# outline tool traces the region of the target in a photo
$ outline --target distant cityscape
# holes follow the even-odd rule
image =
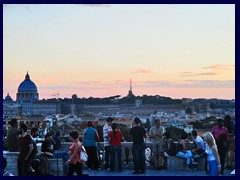
[[[63,134],[67,134],[71,129],[79,129],[81,132],[85,127],[88,120],[94,121],[94,126],[102,125],[105,123],[105,119],[110,116],[114,118],[116,122],[123,124],[130,128],[132,125],[132,121],[135,117],[139,117],[145,124],[148,120],[151,126],[153,124],[155,119],[158,118],[162,120],[162,125],[166,127],[173,126],[184,129],[187,131],[192,129],[195,121],[213,120],[217,118],[223,118],[226,114],[231,115],[232,119],[235,120],[235,100],[217,99],[216,98],[210,99],[193,99],[189,98],[175,99],[158,95],[152,96],[145,95],[141,96],[135,96],[133,92],[132,83],[130,78],[130,89],[124,98],[119,95],[102,98],[96,98],[92,97],[88,98],[80,98],[74,93],[71,98],[66,98],[62,99],[57,97],[39,100],[39,95],[37,87],[35,83],[31,81],[30,76],[27,71],[24,81],[19,84],[15,102],[9,94],[3,100],[3,128],[5,133],[10,126],[9,122],[13,118],[19,119],[20,123],[25,123],[30,127],[37,127],[43,129],[43,134],[48,130],[54,127],[57,127],[63,130]],[[208,122],[202,125],[198,128],[208,128],[207,124],[212,122]]]

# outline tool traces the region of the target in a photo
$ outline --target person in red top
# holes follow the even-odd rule
[[[214,138],[215,138],[218,150],[218,153],[220,157],[221,167],[221,174],[224,174],[224,170],[226,154],[227,146],[228,136],[228,132],[227,128],[223,126],[224,122],[223,119],[218,119],[218,125],[213,127],[211,133],[212,133]]]
[[[69,169],[67,175],[68,176],[73,176],[74,172],[76,172],[78,176],[81,176],[82,174],[82,163],[83,163],[80,159],[80,154],[82,146],[79,140],[79,133],[76,131],[71,131],[69,135],[69,140],[73,141],[73,143],[69,149],[70,150]]]
[[[121,145],[122,133],[118,128],[117,130],[117,124],[115,123],[113,123],[111,127],[112,127],[112,131],[110,131],[108,135],[109,137],[109,143],[111,147],[111,165],[110,163],[111,171],[114,172],[115,170],[115,155],[117,152],[118,162],[118,169],[120,173],[122,170],[122,164],[121,159],[122,149]]]

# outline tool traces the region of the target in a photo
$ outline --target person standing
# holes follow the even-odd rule
[[[34,147],[33,148],[33,143],[31,138],[30,135],[27,134],[27,125],[25,124],[21,124],[19,133],[21,136],[18,140],[18,147],[20,152],[19,157],[20,161],[19,165],[20,165],[19,171],[20,169],[19,174],[21,176],[29,176],[29,172],[31,160],[31,155],[33,151]]]
[[[162,137],[164,133],[164,128],[160,126],[161,124],[160,120],[158,119],[156,119],[155,122],[155,126],[151,127],[149,133],[149,138],[153,139],[152,140],[153,147],[154,161],[154,165],[155,169],[162,169],[163,167],[163,158],[162,153],[164,152],[163,145],[163,139]]]
[[[99,140],[99,136],[97,131],[94,127],[93,129],[93,125],[92,121],[88,121],[87,126],[87,127],[83,132],[83,139],[82,137],[83,146],[85,147],[88,157],[87,163],[86,164],[89,170],[95,169],[93,170],[98,170],[100,169],[99,165],[99,161],[97,152],[97,148],[96,139],[98,140],[98,144],[100,144]]]
[[[147,138],[146,132],[143,126],[141,126],[141,121],[139,118],[135,118],[134,120],[135,126],[131,128],[130,133],[131,137],[132,135],[133,141],[132,150],[133,156],[134,172],[131,173],[133,174],[144,174],[145,172],[145,148],[146,146],[144,142],[144,138]]]
[[[235,149],[234,146],[235,142],[234,129],[234,124],[230,115],[226,115],[224,118],[224,128],[225,126],[228,130],[229,135],[228,138],[227,144],[226,157],[226,168],[231,169],[235,168],[234,167],[233,165],[234,163],[234,158],[235,160],[234,156],[235,152],[234,153]]]
[[[209,176],[219,176],[219,174],[221,171],[221,167],[220,160],[218,152],[216,142],[215,144],[215,140],[213,136],[210,132],[207,132],[203,134],[204,141],[206,142],[206,148],[205,152],[207,155],[207,159],[209,166]]]
[[[18,127],[18,123],[17,119],[12,119],[10,123],[11,127],[11,128],[8,129],[7,136],[7,147],[8,151],[13,152],[18,152],[19,150],[17,144],[17,140],[19,136]]]
[[[223,126],[224,122],[223,119],[217,119],[218,125],[213,127],[211,132],[213,136],[215,139],[218,151],[218,153],[220,157],[221,166],[221,170],[220,174],[224,174],[225,158],[226,158],[227,146],[228,138],[229,134],[227,128]]]
[[[69,135],[69,140],[73,142],[70,148],[69,147],[70,153],[69,165],[69,169],[67,175],[68,176],[73,176],[74,172],[76,172],[78,176],[81,176],[82,174],[82,163],[83,163],[80,159],[80,154],[82,146],[79,140],[79,133],[76,131],[71,131]]]
[[[122,137],[122,133],[118,128],[117,130],[117,125],[118,124],[114,123],[112,125],[112,131],[109,132],[109,140],[111,147],[111,171],[114,172],[115,170],[115,155],[117,152],[118,162],[118,169],[120,173],[122,170],[122,163],[121,158],[122,150],[121,141]]]
[[[113,118],[109,117],[107,120],[107,123],[104,125],[103,130],[104,146],[104,152],[105,164],[105,168],[106,170],[110,170],[110,157],[111,149],[110,145],[108,141],[108,134],[111,130],[112,132],[111,124],[112,126]]]

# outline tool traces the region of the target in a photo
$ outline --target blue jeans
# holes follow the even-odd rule
[[[181,151],[176,154],[176,156],[184,158],[188,159],[187,160],[187,165],[189,166],[191,163],[191,159],[193,156],[191,151],[189,150],[188,149],[186,153],[184,153]]]
[[[118,167],[119,171],[122,171],[122,163],[121,159],[122,147],[120,146],[111,146],[111,170],[114,171],[115,167],[115,155],[117,152],[118,162]]]
[[[218,171],[217,165],[217,161],[215,160],[211,161],[208,161],[209,167],[209,176],[219,176]]]
[[[70,158],[68,153],[65,151],[55,151],[53,154],[53,158],[62,158],[64,161],[65,165],[64,163],[64,173],[65,175],[68,171],[69,167],[67,163],[65,163],[65,162],[69,160],[69,158]]]
[[[145,172],[145,144],[133,144],[132,148],[133,160],[134,168],[135,172],[139,172],[140,169],[141,171]]]

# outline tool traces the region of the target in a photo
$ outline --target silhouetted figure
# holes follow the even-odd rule
[[[12,119],[10,123],[11,127],[8,129],[7,136],[7,147],[8,151],[13,152],[18,152],[19,150],[17,144],[17,140],[19,136],[18,127],[18,120],[16,119]]]
[[[217,145],[218,153],[220,157],[221,167],[221,174],[224,174],[225,159],[226,157],[227,148],[228,136],[229,134],[227,128],[223,126],[224,122],[223,119],[218,119],[218,125],[213,127],[212,130],[212,134],[215,139]]]
[[[143,126],[141,126],[141,121],[139,118],[135,118],[134,120],[135,126],[131,128],[130,133],[131,137],[132,135],[133,141],[132,150],[133,156],[134,172],[131,174],[140,174],[138,173],[144,174],[145,172],[145,148],[146,146],[144,142],[144,138],[147,138],[146,132]]]

